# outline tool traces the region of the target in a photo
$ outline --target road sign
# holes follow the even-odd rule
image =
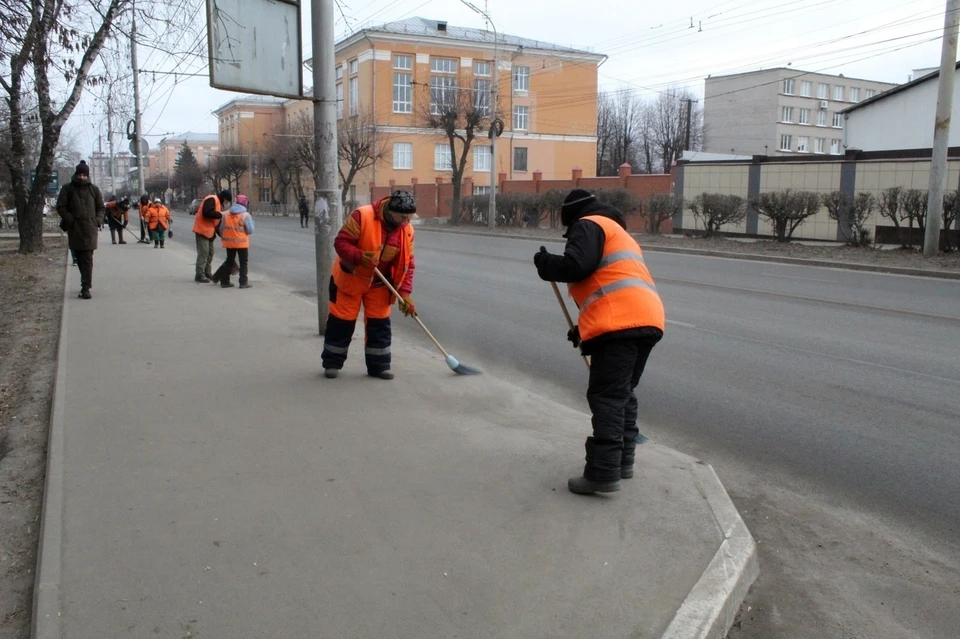
[[[149,150],[149,145],[146,140],[141,138],[140,143],[141,155],[145,157]],[[136,145],[134,140],[131,140],[129,144],[129,149],[131,154],[135,156],[137,155]]]
[[[57,193],[59,190],[59,173],[56,171],[54,171],[51,176],[50,184],[48,184],[47,191],[49,193]],[[31,188],[35,182],[36,170],[30,170],[30,182]]]
[[[299,1],[295,0],[206,0],[210,79],[210,86],[219,89],[301,99],[303,91],[302,68],[301,14]]]

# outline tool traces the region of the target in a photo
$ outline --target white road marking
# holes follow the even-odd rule
[[[697,327],[693,324],[686,323],[673,320],[666,320],[666,323],[684,327],[692,328],[696,328]]]

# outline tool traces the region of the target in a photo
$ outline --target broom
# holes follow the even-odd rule
[[[461,375],[475,375],[482,374],[480,370],[473,368],[461,363],[453,356],[446,351],[419,318],[415,313],[413,318],[444,356],[446,364],[454,372]],[[402,297],[385,276],[375,267],[374,272],[377,276],[388,288],[391,292],[398,300],[402,301]]]
[[[551,282],[554,292],[569,326],[570,330],[573,331],[575,327],[556,282]],[[581,353],[583,359],[588,369],[590,368],[590,362],[587,356]]]

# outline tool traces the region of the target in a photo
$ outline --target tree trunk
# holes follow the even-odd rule
[[[452,209],[451,214],[451,223],[454,225],[458,225],[461,220],[460,202],[461,200],[461,180],[454,180],[453,183]]]

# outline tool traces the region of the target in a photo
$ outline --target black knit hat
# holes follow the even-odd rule
[[[402,214],[411,214],[416,212],[417,208],[414,196],[409,191],[399,190],[392,193],[388,203],[388,210]]]
[[[219,199],[223,202],[228,202],[226,201],[232,202],[233,198],[232,194],[229,190],[225,189],[218,194]]]
[[[89,176],[89,166],[82,159],[75,169],[75,174],[80,175],[85,175]]]
[[[583,189],[574,189],[566,197],[561,207],[561,224],[568,227],[578,220],[582,217],[582,213],[587,206],[596,202],[596,196]]]

